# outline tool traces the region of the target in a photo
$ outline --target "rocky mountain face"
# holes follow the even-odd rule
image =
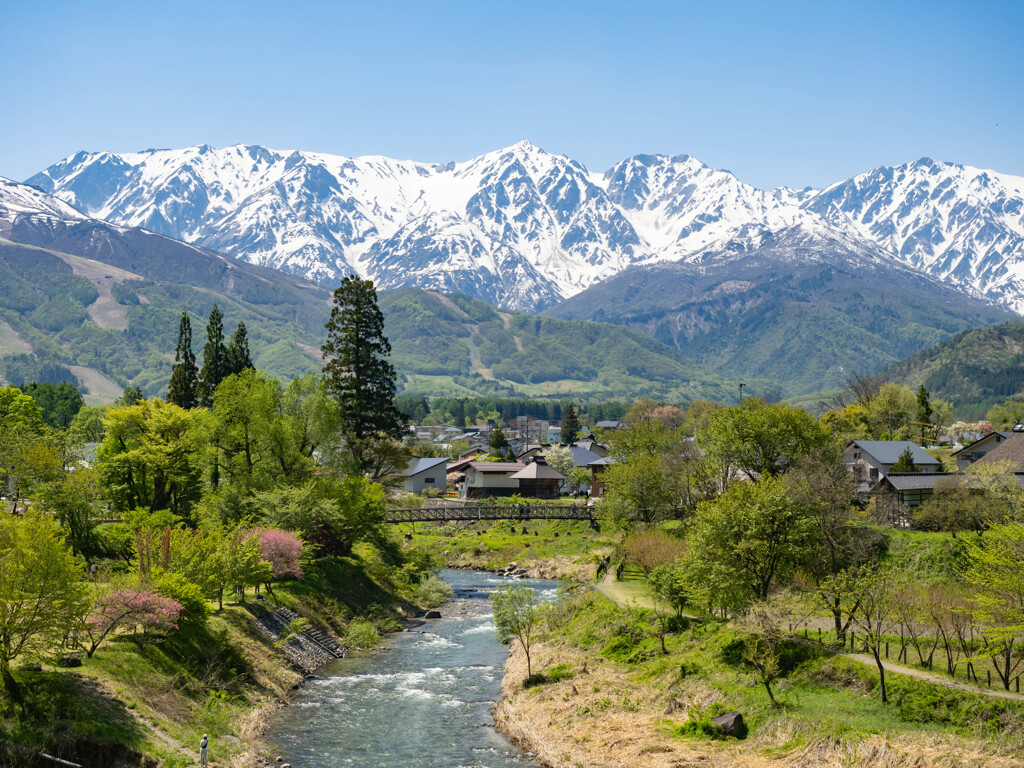
[[[522,143],[463,162],[437,165],[372,156],[355,158],[241,145],[219,149],[206,146],[125,154],[83,152],[59,162],[28,181],[92,216],[129,226],[141,227],[259,264],[331,284],[349,271],[373,278],[381,288],[419,287],[461,291],[494,304],[524,311],[545,308],[635,266],[666,262],[712,264],[726,254],[758,250],[784,233],[825,242],[840,240],[864,258],[890,257],[976,295],[1024,312],[1024,178],[927,160],[893,168],[881,168],[821,190],[760,190],[688,156],[640,155],[622,161],[603,174],[591,173],[578,162]]]

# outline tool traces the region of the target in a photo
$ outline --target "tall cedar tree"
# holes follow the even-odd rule
[[[327,338],[321,348],[325,361],[323,377],[328,392],[338,404],[341,434],[345,437],[346,447],[359,470],[366,473],[373,465],[373,444],[383,439],[401,439],[408,418],[395,407],[396,373],[388,358],[392,348],[384,333],[384,317],[377,304],[376,292],[372,281],[360,279],[353,275],[345,278],[334,293],[334,304],[327,326]]]
[[[192,350],[192,333],[190,320],[186,312],[183,311],[179,327],[179,336],[177,344],[175,360],[169,383],[168,402],[186,409],[193,409],[198,403],[198,371],[194,354]],[[127,388],[124,393],[129,394]]]
[[[240,320],[227,350],[227,362],[228,374],[238,374],[245,370],[254,368],[251,358],[246,327]]]
[[[200,373],[199,398],[201,405],[208,408],[212,406],[214,391],[221,381],[229,375],[228,362],[228,353],[224,342],[223,323],[223,316],[216,302],[211,311],[207,326],[207,342],[204,348],[204,360],[202,369]]]
[[[580,422],[573,404],[567,405],[563,414],[560,438],[561,444],[567,445],[574,442],[581,427]]]

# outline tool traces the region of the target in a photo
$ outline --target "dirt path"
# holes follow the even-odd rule
[[[959,682],[925,670],[896,664],[885,659],[882,664],[887,673],[905,675],[952,689],[999,698],[1024,701],[1024,695],[1003,690],[991,689]],[[618,582],[614,580],[613,574],[609,572],[602,582],[591,586],[621,607],[635,606],[650,609],[654,609],[654,603],[650,596],[642,592],[642,587],[634,586],[635,582]],[[860,653],[850,654],[825,647],[828,651],[844,656],[877,670],[874,658],[870,654]]]
[[[991,689],[960,682],[935,674],[926,670],[908,667],[883,660],[883,666],[887,673],[906,675],[918,679],[953,689],[1000,698],[1024,701],[1024,694],[1020,694],[1003,690]],[[843,654],[842,655],[869,666],[873,669],[878,669],[872,654]]]

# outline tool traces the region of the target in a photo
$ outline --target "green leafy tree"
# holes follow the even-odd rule
[[[534,589],[521,585],[513,585],[496,590],[491,594],[490,599],[492,604],[496,634],[503,643],[507,643],[514,639],[518,640],[526,657],[528,669],[528,681],[533,677],[531,653],[533,640],[544,614]]]
[[[813,541],[811,527],[804,512],[791,502],[783,479],[768,476],[757,482],[735,483],[723,496],[699,505],[691,530],[684,562],[686,566],[693,595],[702,599],[707,606],[739,611],[754,601],[767,599],[773,584],[787,583],[798,565],[804,560]]]
[[[672,562],[661,565],[654,569],[647,577],[647,585],[649,590],[654,597],[671,608],[677,617],[682,616],[682,612],[689,600],[686,571],[680,564]]]
[[[105,406],[83,406],[72,420],[68,430],[70,438],[77,443],[101,442],[105,434],[103,426],[103,416],[108,407]]]
[[[240,321],[227,348],[227,366],[229,374],[238,374],[248,369],[254,368],[251,358],[246,325]]]
[[[55,647],[65,632],[84,614],[87,605],[85,584],[81,567],[64,544],[57,523],[46,518],[31,516],[23,518],[0,514],[0,678],[9,697],[18,704],[24,704],[21,691],[10,670],[11,661],[27,653],[46,653]]]
[[[66,429],[84,404],[84,399],[80,390],[75,386],[67,382],[56,384],[43,382],[30,384],[22,388],[25,394],[33,398],[37,404],[44,422],[55,429]]]
[[[738,406],[718,408],[709,415],[707,426],[697,434],[698,444],[719,467],[724,481],[731,470],[739,470],[753,480],[759,477],[781,475],[795,466],[799,460],[825,445],[829,439],[828,434],[815,418],[803,410],[782,404],[770,405],[757,398],[747,398]]]
[[[179,328],[179,335],[176,349],[175,362],[173,366],[169,383],[168,402],[185,409],[195,408],[198,404],[199,374],[194,354],[192,350],[192,333],[190,320],[187,312],[182,312]]]
[[[1024,662],[1021,648],[1024,644],[1024,570],[1020,567],[1024,559],[1024,523],[1012,520],[992,527],[983,539],[967,541],[968,568],[964,580],[975,590],[978,619],[984,624],[982,635],[984,655],[989,657],[1004,688],[1008,690],[1019,668]]]
[[[16,387],[0,387],[0,433],[0,437],[13,434],[17,432],[25,432],[33,434],[41,434],[44,428],[44,424],[41,410],[33,398]]]
[[[299,487],[282,487],[258,495],[264,519],[277,527],[298,532],[301,538],[325,555],[347,557],[356,541],[383,541],[385,520],[384,489],[360,476],[352,476],[340,480],[323,477],[312,480]]]
[[[201,493],[200,471],[202,446],[195,429],[201,412],[189,411],[155,398],[133,406],[113,408],[105,416],[106,436],[97,453],[97,466],[102,484],[111,500],[115,510],[122,512],[138,508],[146,508],[153,511],[165,509],[180,517],[187,518]]]
[[[578,434],[581,428],[581,424],[574,406],[570,404],[565,409],[563,413],[560,437],[560,441],[563,445],[567,445],[575,441]]]
[[[207,341],[204,347],[202,368],[199,374],[198,395],[199,403],[205,407],[211,407],[213,400],[213,394],[219,384],[229,373],[227,351],[224,340],[223,323],[223,316],[216,302],[210,312],[207,327]]]
[[[901,439],[909,434],[909,427],[917,408],[917,398],[911,389],[886,381],[867,402],[867,418],[873,436],[877,439]]]
[[[969,531],[982,532],[992,520],[993,510],[998,508],[997,502],[983,489],[969,487],[961,477],[942,478],[937,482],[931,498],[922,505],[914,509],[914,525],[920,530],[950,532],[955,539],[959,532]]]
[[[891,471],[895,473],[916,473],[921,471],[914,461],[911,448],[907,447],[899,456],[897,460],[892,466]]]
[[[382,441],[400,440],[404,435],[407,419],[395,406],[396,373],[389,359],[392,347],[384,333],[384,317],[377,304],[376,292],[371,281],[348,276],[334,292],[334,305],[326,325],[327,337],[321,348],[326,362],[323,371],[323,378],[328,392],[338,406],[340,432],[344,442],[343,449],[355,471],[378,478],[394,472],[398,465],[382,468],[375,462],[374,453],[378,452]]]

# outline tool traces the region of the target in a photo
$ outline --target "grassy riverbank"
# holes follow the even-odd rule
[[[483,521],[440,524],[432,523],[404,524],[398,527],[404,535],[411,536],[413,543],[455,568],[468,568],[493,571],[514,562],[532,577],[579,581],[592,581],[601,558],[612,552],[621,539],[621,533],[606,529],[595,530],[587,522],[567,520],[533,521]]]
[[[211,734],[211,765],[251,768],[261,757],[269,757],[260,738],[272,713],[285,702],[304,677],[253,624],[253,617],[279,606],[288,607],[315,625],[342,637],[353,617],[367,616],[380,632],[398,627],[398,620],[417,609],[405,599],[411,596],[409,570],[390,566],[377,549],[361,544],[352,557],[312,560],[306,563],[304,579],[279,583],[259,602],[251,591],[244,602],[226,601],[222,610],[213,610],[205,626],[179,630],[165,641],[136,645],[127,634],[102,645],[91,659],[82,657],[82,667],[66,669],[47,663],[40,672],[16,668],[15,675],[27,695],[26,713],[11,708],[0,716],[0,766],[55,765],[42,759],[31,762],[30,755],[42,752],[95,768],[138,766],[176,768],[195,765],[200,736]]]
[[[1024,741],[1024,704],[946,688],[897,674],[889,677],[890,705],[879,702],[876,673],[868,667],[798,642],[787,643],[783,657],[783,677],[777,685],[780,707],[773,707],[742,655],[742,630],[720,622],[696,622],[665,638],[667,654],[661,651],[658,624],[649,613],[619,609],[603,596],[591,592],[558,608],[533,655],[533,667],[554,681],[524,689],[525,657],[516,647],[506,667],[503,699],[494,712],[500,729],[550,766],[675,766],[707,762],[716,766],[993,766],[1017,766]],[[741,711],[750,731],[744,740],[718,738],[708,719],[727,710]]]

